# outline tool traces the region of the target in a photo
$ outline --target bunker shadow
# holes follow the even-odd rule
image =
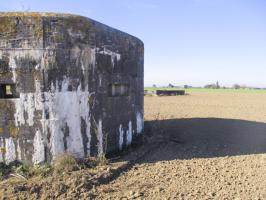
[[[154,162],[164,160],[182,159],[203,158],[207,158],[229,156],[247,155],[254,154],[266,153],[266,123],[232,119],[210,118],[191,118],[189,119],[178,119],[158,120],[146,122],[146,130],[147,134],[154,138],[154,143],[158,143],[157,147],[154,152],[150,152],[143,162]]]
[[[159,161],[168,161],[178,159],[209,158],[231,156],[258,154],[266,153],[266,123],[255,122],[251,121],[231,119],[211,118],[192,118],[188,119],[176,119],[158,120],[145,122],[145,132],[133,146],[130,151],[124,152],[126,154],[118,161],[126,161],[126,164],[111,172],[109,176],[100,177],[99,182],[101,184],[106,184],[116,179],[123,173],[133,168],[136,164],[149,163],[155,163]]]

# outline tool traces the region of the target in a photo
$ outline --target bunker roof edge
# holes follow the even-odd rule
[[[133,38],[139,42],[143,46],[144,46],[144,42],[140,39],[130,34],[120,30],[112,27],[100,22],[85,16],[77,15],[76,14],[64,13],[45,12],[0,12],[0,18],[3,17],[41,17],[39,18],[51,17],[70,18],[82,18],[99,24],[112,29],[116,31],[120,32],[129,36]]]

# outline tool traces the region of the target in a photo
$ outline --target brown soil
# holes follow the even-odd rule
[[[0,183],[0,196],[4,199],[253,199],[266,199],[266,94],[230,93],[193,93],[187,96],[167,97],[145,97],[145,128],[146,135],[142,139],[143,145],[131,149],[124,155],[119,158],[113,158],[108,166],[98,167],[69,173],[59,176],[52,176],[45,178],[36,177],[26,181],[13,178]]]

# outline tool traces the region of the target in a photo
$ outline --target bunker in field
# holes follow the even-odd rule
[[[62,153],[67,152],[81,158],[88,156],[94,156],[118,150],[130,144],[137,135],[142,133],[143,127],[143,72],[144,48],[143,44],[139,39],[90,19],[74,15],[39,13],[0,13],[0,162],[9,163],[16,160],[34,163],[50,162]]]
[[[156,95],[161,96],[174,96],[181,95],[185,95],[185,90],[156,90]]]

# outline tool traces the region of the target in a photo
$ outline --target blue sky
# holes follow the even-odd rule
[[[182,85],[187,84],[195,86],[199,86],[218,81],[223,85],[230,86],[235,83],[243,84],[251,86],[266,87],[266,0],[260,0],[150,0],[47,0],[43,1],[29,0],[0,0],[0,11],[38,11],[61,12],[78,14],[86,16],[136,36],[142,40],[145,44],[145,85],[148,86],[153,84],[160,85],[166,85],[170,83],[177,85]]]

